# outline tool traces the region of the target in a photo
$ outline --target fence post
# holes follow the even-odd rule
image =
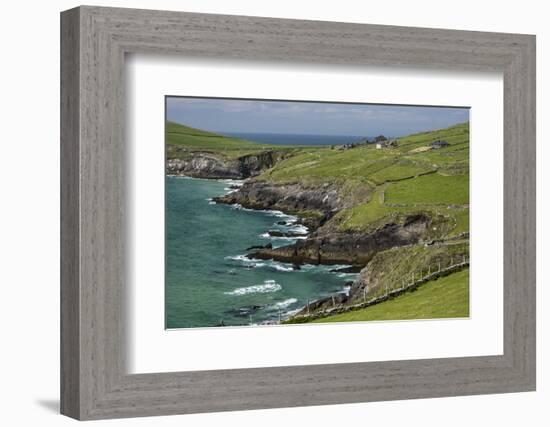
[[[363,293],[363,299],[365,303],[366,301],[366,299],[367,287],[365,287]]]
[[[441,262],[439,259],[438,264],[438,272],[442,271],[441,270]]]
[[[334,295],[331,296],[332,302],[332,306],[335,307],[335,302]]]
[[[307,301],[307,312],[308,316],[310,314],[309,299]]]
[[[279,306],[278,311],[279,322],[283,321],[282,320],[281,309]]]
[[[252,325],[252,315],[249,315],[249,324]]]

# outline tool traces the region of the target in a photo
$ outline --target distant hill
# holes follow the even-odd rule
[[[186,158],[190,152],[197,151],[207,151],[219,154],[228,158],[232,158],[264,150],[272,149],[274,147],[269,145],[223,135],[199,129],[168,121],[166,124],[166,141],[168,158]]]

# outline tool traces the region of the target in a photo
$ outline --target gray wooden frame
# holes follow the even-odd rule
[[[85,6],[61,13],[61,413],[79,419],[94,419],[329,404],[475,394],[529,391],[535,389],[535,36],[507,34],[186,13],[91,7]],[[124,95],[124,54],[137,52],[175,54],[184,56],[287,61],[298,63],[431,67],[439,69],[501,71],[504,78],[504,354],[494,356],[225,370],[128,375],[125,369],[125,284],[126,272]]]

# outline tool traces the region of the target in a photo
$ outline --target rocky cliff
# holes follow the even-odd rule
[[[258,175],[263,171],[272,167],[279,161],[288,156],[288,152],[270,150],[252,154],[245,155],[232,159],[228,159],[221,155],[215,154],[208,152],[195,152],[190,156],[186,158],[176,158],[168,159],[166,169],[168,175],[183,175],[198,178],[221,179],[242,179]]]
[[[340,293],[313,302],[298,314],[313,313],[338,305],[346,306],[372,298],[402,287],[410,274],[421,274],[429,269],[444,268],[468,256],[468,243],[440,240],[454,223],[449,217],[428,210],[395,216],[370,232],[362,231],[341,231],[338,226],[338,212],[357,202],[348,198],[337,183],[326,183],[318,185],[309,185],[301,183],[279,183],[253,179],[247,181],[239,190],[216,199],[220,203],[237,204],[254,209],[276,209],[297,214],[310,229],[309,235],[293,244],[277,248],[269,247],[254,248],[247,256],[254,259],[270,259],[295,265],[306,264],[319,264],[332,265],[345,264],[354,266],[360,273],[358,277],[350,286],[348,294]]]
[[[229,204],[239,204],[247,208],[269,210],[279,210],[289,213],[298,214],[301,218],[301,222],[311,228],[315,229],[322,225],[338,211],[345,206],[345,200],[341,196],[337,185],[327,183],[317,186],[310,186],[299,183],[277,183],[251,180],[247,182],[237,191],[221,197],[215,198],[217,202]]]
[[[308,263],[313,264],[349,264],[359,266],[365,266],[373,257],[378,252],[391,248],[418,243],[425,237],[431,222],[431,218],[422,214],[409,218],[404,224],[390,223],[372,233],[328,232],[322,229],[315,232],[306,239],[297,241],[294,245],[285,246],[277,248],[265,248],[250,253],[250,258],[269,259],[296,264]]]
[[[310,228],[310,233],[306,239],[299,240],[294,244],[276,248],[263,248],[250,253],[249,258],[267,259],[296,264],[348,264],[363,267],[379,252],[391,248],[414,244],[433,238],[434,228],[440,228],[442,219],[425,213],[406,215],[398,221],[389,222],[371,232],[343,232],[339,230],[334,217],[336,213],[353,203],[344,196],[338,184],[326,183],[314,186],[300,183],[277,183],[255,180],[249,180],[237,191],[215,199],[218,203],[239,204],[245,207],[255,209],[275,209],[300,215],[302,222]]]

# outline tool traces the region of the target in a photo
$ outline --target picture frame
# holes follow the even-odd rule
[[[61,414],[82,420],[239,410],[527,391],[536,390],[535,198],[535,36],[525,35],[264,18],[82,6],[61,13]],[[503,72],[504,87],[504,260],[503,355],[204,371],[140,374],[126,373],[126,280],[127,276],[125,206],[126,175],[124,101],[124,59],[128,53],[173,54],[193,57],[254,59],[351,66],[372,65]]]

